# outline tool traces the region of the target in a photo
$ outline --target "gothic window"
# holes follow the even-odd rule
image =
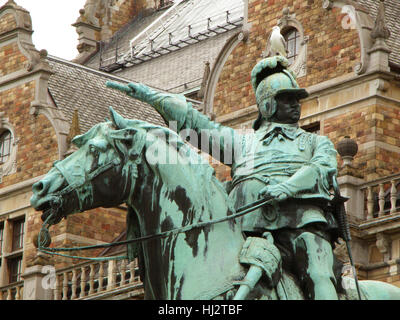
[[[298,55],[300,50],[301,38],[301,36],[299,32],[296,28],[291,27],[285,31],[283,35],[287,43],[287,48],[286,48],[288,53],[287,58],[290,64],[290,66],[294,62]]]
[[[9,158],[11,153],[12,141],[12,136],[10,131],[9,130],[5,130],[5,131],[1,133],[0,138],[0,163],[5,163]]]

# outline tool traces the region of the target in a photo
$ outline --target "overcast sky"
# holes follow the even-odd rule
[[[33,42],[37,50],[46,49],[49,54],[69,60],[77,56],[78,52],[76,48],[78,41],[78,35],[75,30],[71,25],[76,21],[79,16],[79,10],[84,7],[86,0],[13,0],[19,5],[23,7],[29,11],[31,15],[34,33],[33,34]],[[8,0],[0,0],[0,6],[5,4]]]

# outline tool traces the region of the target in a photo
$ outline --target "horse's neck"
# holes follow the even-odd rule
[[[142,245],[146,269],[145,283],[148,297],[159,299],[191,299],[201,297],[210,298],[213,294],[217,295],[229,285],[228,278],[238,276],[240,267],[237,261],[237,256],[243,241],[240,230],[233,221],[229,221],[204,228],[197,228],[187,232],[174,234],[166,238],[147,241]],[[220,184],[216,182],[215,178],[205,176],[204,172],[195,176],[187,176],[190,168],[186,168],[160,165],[156,168],[146,168],[147,174],[138,181],[137,191],[134,195],[134,204],[139,217],[139,222],[142,235],[155,234],[204,221],[208,221],[222,216],[226,216],[229,210],[229,203],[227,195]],[[218,266],[225,272],[212,275],[217,259],[221,259]],[[207,274],[211,279],[210,283],[204,283],[200,274]],[[175,176],[171,171],[175,170]]]
[[[212,184],[212,181],[199,181],[199,177],[195,177],[191,175],[193,170],[184,167],[171,164],[162,164],[154,167],[146,166],[141,166],[142,173],[136,183],[135,188],[129,203],[138,212],[145,212],[146,216],[142,215],[143,225],[142,232],[147,233],[165,231],[172,228],[178,228],[196,222],[200,219],[205,220],[212,218],[206,215],[208,211],[202,209],[207,198],[207,194],[210,190],[210,186],[206,186],[206,184]],[[151,213],[152,217],[148,217]]]

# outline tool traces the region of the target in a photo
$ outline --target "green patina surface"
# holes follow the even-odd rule
[[[261,113],[254,125],[255,132],[241,134],[230,128],[211,121],[192,107],[183,96],[157,92],[142,84],[121,85],[114,83],[107,84],[153,106],[168,121],[175,121],[174,128],[191,142],[197,141],[201,144],[196,146],[232,167],[232,182],[226,186],[217,180],[211,166],[175,132],[142,121],[125,119],[111,109],[111,122],[101,123],[72,141],[80,148],[73,155],[57,163],[44,179],[33,186],[32,206],[44,212],[43,220],[54,214],[53,224],[59,222],[63,216],[101,206],[108,207],[124,203],[128,204],[127,223],[127,239],[177,230],[166,237],[128,245],[129,259],[139,257],[146,298],[155,299],[354,299],[354,289],[344,287],[332,249],[333,242],[338,238],[338,228],[335,214],[330,207],[331,191],[336,173],[336,151],[328,138],[306,132],[296,125],[300,115],[299,98],[306,96],[306,91],[298,87],[293,75],[286,70],[287,62],[283,57],[271,57],[257,64],[252,74],[252,81]],[[237,209],[263,197],[275,199],[270,204],[260,208],[238,220],[232,220],[180,232],[182,227],[227,217]],[[364,281],[361,286],[363,299],[400,299],[400,289],[386,284]]]

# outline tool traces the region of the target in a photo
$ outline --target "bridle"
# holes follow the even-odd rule
[[[85,178],[78,181],[69,174],[67,170],[60,165],[60,161],[55,162],[53,165],[61,174],[66,180],[68,184],[65,188],[59,191],[54,193],[54,196],[60,199],[67,194],[74,192],[77,192],[77,197],[79,201],[79,208],[80,212],[84,211],[83,207],[84,203],[84,200],[82,196],[86,193],[81,191],[94,179],[98,176],[115,167],[121,164],[120,158],[116,158],[97,168],[88,174],[83,177]],[[84,172],[84,170],[81,171]]]

